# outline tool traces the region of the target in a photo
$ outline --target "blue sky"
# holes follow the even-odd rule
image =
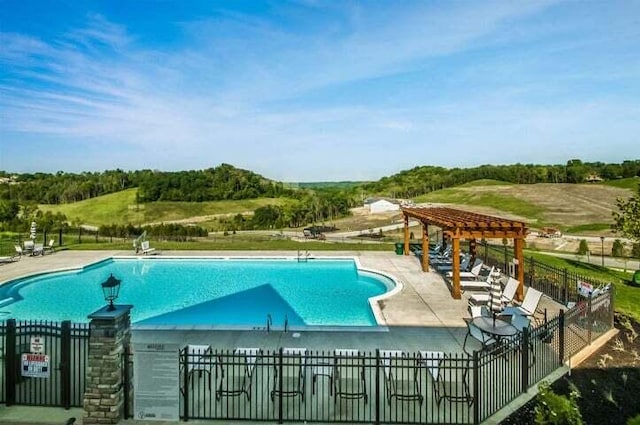
[[[210,168],[224,162],[283,181],[372,180],[418,165],[467,166],[516,163],[565,163],[569,158],[609,162],[640,158],[640,1],[480,1],[248,1],[94,1],[0,0],[0,169],[16,172],[97,171],[115,168],[177,170]]]

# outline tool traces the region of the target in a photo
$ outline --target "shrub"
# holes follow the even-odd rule
[[[539,386],[538,402],[535,408],[535,423],[539,425],[546,425],[550,424],[559,425],[581,425],[584,423],[577,404],[578,393],[572,390],[569,397],[556,394],[551,388],[547,382],[542,382]]]
[[[620,239],[615,239],[612,246],[612,256],[615,257],[623,257],[624,255],[624,247]]]
[[[577,252],[578,255],[586,255],[589,251],[589,249],[587,241],[585,239],[581,239],[579,245]]]

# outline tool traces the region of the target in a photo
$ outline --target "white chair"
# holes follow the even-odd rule
[[[141,249],[142,253],[146,255],[150,254],[154,254],[156,253],[156,249],[150,247],[149,241],[142,241],[141,244]]]
[[[223,396],[238,396],[244,394],[246,395],[247,401],[251,402],[252,382],[252,378],[256,363],[262,356],[262,350],[258,348],[236,348],[231,356],[218,355],[218,360],[221,372],[221,378],[216,391],[216,400],[220,401]]]
[[[307,350],[306,348],[282,348],[282,366],[277,362],[274,363],[274,374],[273,387],[270,396],[272,402],[275,402],[275,397],[294,397],[300,395],[302,403],[305,401],[305,393]],[[283,372],[280,376],[280,368]]]
[[[211,346],[207,345],[187,345],[185,348],[185,354],[187,357],[187,369],[180,372],[187,374],[186,378],[193,386],[193,375],[197,373],[200,376],[206,373],[208,380],[208,386],[211,390],[211,375],[216,363]],[[180,383],[182,386],[184,377],[182,377]]]
[[[368,401],[365,372],[364,357],[357,349],[336,349],[334,352],[334,367],[332,380],[334,387],[334,403],[337,402],[338,397],[348,399],[363,399],[366,405]]]
[[[529,287],[526,293],[523,301],[521,305],[517,306],[510,306],[505,308],[502,314],[505,315],[521,315],[531,317],[535,316],[536,311],[539,303],[543,295],[543,293],[533,288]]]
[[[512,303],[515,297],[516,292],[519,285],[519,281],[515,278],[509,277],[503,291],[501,300],[503,304],[508,305]],[[490,300],[490,294],[474,294],[470,297],[469,301],[474,304],[488,304]]]
[[[50,239],[49,244],[44,246],[43,249],[43,254],[47,252],[54,253],[55,251],[54,247],[55,241],[54,239]]]
[[[418,401],[421,406],[425,398],[421,392],[419,380],[419,368],[415,368],[415,359],[411,358],[404,352],[400,350],[379,350],[380,361],[383,369],[385,380],[385,390],[388,404],[391,405],[392,399],[395,398],[401,401]]]
[[[483,269],[484,265],[481,259],[477,258],[474,262],[470,271],[464,271],[461,269],[460,275],[461,279],[476,279],[480,276]],[[446,277],[451,278],[453,277],[453,273],[450,271],[446,273]]]

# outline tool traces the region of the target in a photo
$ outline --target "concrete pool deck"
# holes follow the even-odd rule
[[[312,350],[325,350],[340,347],[350,347],[364,350],[387,349],[399,349],[414,351],[426,349],[449,352],[461,352],[467,326],[462,318],[469,317],[468,306],[469,293],[463,294],[462,300],[453,300],[447,286],[440,274],[433,272],[422,272],[417,257],[397,255],[391,252],[353,251],[320,251],[311,253],[311,257],[350,257],[357,258],[362,268],[377,270],[391,276],[403,283],[403,290],[380,302],[381,311],[387,326],[387,330],[350,330],[283,332],[281,326],[274,317],[275,329],[270,332],[264,330],[226,331],[201,329],[147,330],[133,329],[134,342],[161,341],[167,343],[174,342],[181,345],[206,343],[221,350],[241,346],[258,346],[264,349],[274,350],[284,346],[303,346]],[[131,251],[62,251],[44,256],[32,257],[25,256],[20,261],[0,266],[0,283],[20,277],[50,271],[79,267],[115,256],[132,255]],[[255,257],[286,256],[296,258],[298,253],[294,251],[162,251],[162,256]],[[556,314],[560,306],[544,296],[540,308],[547,308],[550,314]]]

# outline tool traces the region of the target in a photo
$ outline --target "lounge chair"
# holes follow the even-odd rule
[[[55,253],[54,244],[55,246],[55,241],[54,239],[50,239],[49,244],[44,246],[43,247],[43,256],[45,252]]]
[[[262,350],[258,348],[236,348],[231,356],[218,355],[218,361],[221,372],[221,378],[216,391],[216,400],[219,401],[224,396],[237,396],[245,394],[247,398],[247,401],[251,401],[252,378],[256,363],[262,356]]]
[[[519,281],[515,278],[509,277],[503,291],[501,301],[504,305],[508,305],[512,303],[515,297],[516,292],[519,285]],[[490,299],[490,294],[474,294],[469,298],[470,303],[480,305],[484,304],[485,305],[489,303]]]
[[[460,287],[462,291],[487,291],[491,288],[491,284],[493,280],[492,275],[494,268],[492,267],[489,272],[486,276],[478,280],[474,280],[460,279]]]
[[[393,398],[404,401],[418,401],[420,405],[423,403],[424,398],[421,392],[418,378],[420,368],[416,367],[415,360],[407,356],[403,351],[397,350],[380,350],[379,353],[381,365],[383,369],[385,377],[385,390],[388,404],[390,405]]]
[[[334,390],[334,404],[338,397],[349,399],[357,399],[364,398],[365,405],[368,401],[368,397],[366,389],[366,383],[364,361],[364,357],[357,349],[336,349],[334,352],[334,374],[333,378]]]
[[[476,259],[470,271],[464,271],[461,269],[460,275],[461,279],[477,279],[484,274],[481,274],[483,267],[483,263],[481,259]],[[450,271],[446,273],[446,278],[452,278],[454,272]]]
[[[450,358],[441,352],[420,351],[420,355],[424,358],[423,363],[426,367],[433,380],[434,393],[437,405],[438,407],[443,399],[447,399],[453,402],[465,402],[470,405],[474,402],[471,394],[469,382],[469,372],[470,366],[468,358]]]
[[[304,402],[305,391],[306,359],[307,352],[306,348],[281,348],[281,357],[282,364],[275,362],[274,367],[275,377],[272,391],[270,395],[272,402],[275,401],[275,396],[286,397],[294,397],[300,394],[302,402]]]
[[[211,389],[212,372],[214,372],[214,367],[217,365],[210,345],[187,345],[185,348],[185,354],[187,358],[186,380],[193,385],[193,375],[197,373],[198,376],[207,375],[208,383],[208,388]],[[180,383],[183,386],[184,379],[184,375],[182,375]],[[183,369],[180,373],[186,373]],[[181,386],[181,391],[185,391]]]
[[[534,317],[539,303],[542,297],[543,293],[529,286],[526,293],[523,301],[521,305],[517,306],[508,306],[503,310],[502,315],[513,315],[518,314],[530,317]]]
[[[10,263],[18,261],[21,259],[21,254],[17,252],[10,256],[4,256],[0,257],[0,263]]]
[[[435,266],[438,271],[442,273],[451,271],[453,267],[453,261],[447,262],[441,262],[436,264]],[[460,262],[460,271],[465,270],[468,268],[471,258],[471,254],[467,253],[462,256]]]
[[[142,241],[141,244],[141,252],[145,255],[151,254],[155,254],[156,253],[156,249],[150,247],[149,241]]]

